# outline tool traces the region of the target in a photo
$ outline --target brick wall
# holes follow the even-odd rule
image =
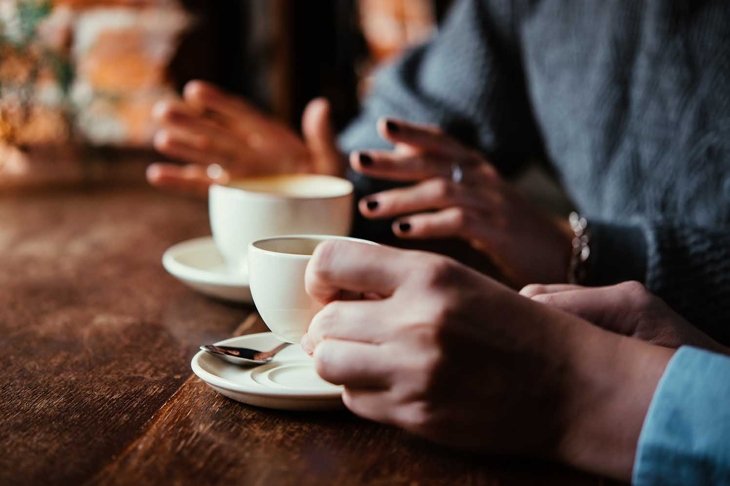
[[[151,107],[157,100],[175,95],[166,77],[167,67],[175,52],[179,35],[187,23],[187,15],[172,2],[157,2],[157,5],[134,7],[105,7],[85,8],[79,12],[74,23],[72,58],[77,73],[71,90],[71,99],[77,110],[77,127],[93,144],[118,144],[142,146],[149,144],[153,127],[150,117]]]
[[[359,67],[360,81],[358,91],[361,97],[366,96],[371,87],[373,74],[377,68],[401,53],[407,48],[424,42],[436,31],[436,20],[434,4],[433,0],[359,0],[358,4],[360,25],[367,44],[370,56],[368,60]]]
[[[175,0],[53,0],[51,13],[42,20],[37,30],[38,47],[31,50],[31,54],[0,57],[0,84],[4,89],[0,105],[4,116],[0,123],[0,139],[12,127],[14,143],[23,144],[55,143],[70,140],[73,133],[81,141],[95,145],[112,145],[138,147],[149,146],[154,127],[149,115],[154,101],[175,95],[167,76],[167,68],[175,52],[181,35],[192,20]],[[34,67],[37,71],[30,106],[20,107],[20,89],[29,91],[23,82]],[[14,22],[13,12],[6,7],[15,1],[1,0],[6,5],[5,24]],[[64,87],[64,78],[70,71],[72,83]],[[52,52],[52,57],[32,54],[47,51]],[[58,69],[58,63],[65,63],[71,70]]]
[[[425,41],[434,32],[436,21],[433,0],[359,0],[360,24],[374,60],[379,63],[385,61],[398,54],[405,48]]]

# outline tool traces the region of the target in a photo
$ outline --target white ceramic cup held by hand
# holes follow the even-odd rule
[[[252,297],[259,313],[268,328],[278,337],[287,342],[298,342],[305,333],[313,317],[322,307],[305,292],[305,270],[317,245],[328,240],[344,240],[364,244],[377,245],[373,242],[353,238],[322,235],[295,235],[263,239],[250,243],[248,251],[248,262]]]
[[[212,185],[209,191],[209,211],[212,234],[217,247],[231,268],[240,271],[245,271],[248,245],[255,240],[287,234],[316,234],[345,236],[349,233],[352,221],[353,205],[353,186],[349,181],[332,176],[300,174],[249,178],[233,180],[225,185]]]

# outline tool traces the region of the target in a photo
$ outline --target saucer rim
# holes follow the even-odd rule
[[[195,375],[210,386],[221,388],[233,392],[264,397],[281,398],[300,400],[320,400],[324,399],[341,400],[342,390],[329,392],[321,391],[303,391],[293,392],[289,390],[269,388],[264,385],[253,380],[254,386],[239,385],[212,373],[206,370],[201,366],[200,361],[204,355],[208,355],[203,351],[198,351],[191,360],[191,367]],[[245,346],[247,340],[256,337],[270,337],[278,341],[280,339],[270,332],[263,332],[234,337],[217,342],[216,345]],[[232,364],[221,362],[224,367],[237,367]]]
[[[218,251],[211,236],[204,236],[187,240],[177,243],[170,247],[163,253],[162,260],[162,264],[166,271],[175,277],[184,280],[193,281],[197,283],[227,287],[232,288],[249,287],[248,273],[245,271],[235,274],[226,274],[209,270],[204,270],[184,264],[177,259],[177,256],[203,246],[211,246],[216,252]]]

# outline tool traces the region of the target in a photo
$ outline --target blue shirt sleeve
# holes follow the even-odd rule
[[[696,348],[681,347],[670,362],[656,390],[640,435],[633,474],[633,483],[637,485],[705,485],[730,484],[730,358]]]

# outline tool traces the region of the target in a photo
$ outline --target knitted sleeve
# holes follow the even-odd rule
[[[532,116],[520,62],[520,54],[512,28],[511,1],[462,0],[456,4],[441,29],[430,42],[411,51],[394,63],[384,68],[377,74],[372,91],[365,102],[362,112],[340,137],[340,145],[344,152],[360,149],[383,148],[387,146],[376,133],[376,120],[384,116],[392,116],[422,123],[436,124],[454,136],[484,152],[503,172],[515,169],[527,160],[542,155],[540,136]]]
[[[663,225],[657,225],[647,229],[648,254],[646,283],[648,287],[673,305],[693,323],[726,344],[730,342],[730,228],[712,229],[698,227]]]
[[[516,172],[529,159],[542,158],[543,150],[540,136],[531,112],[520,62],[520,55],[513,31],[512,0],[460,0],[454,6],[439,32],[426,44],[410,51],[376,75],[374,84],[360,114],[340,136],[339,143],[343,152],[366,149],[385,149],[390,146],[377,135],[376,123],[379,118],[391,116],[417,122],[437,125],[453,136],[485,153],[493,164],[503,173]],[[395,243],[389,221],[369,220],[355,212],[354,234],[384,242]],[[394,187],[398,184],[372,179],[349,170],[348,178],[354,182],[356,198]]]
[[[730,343],[730,227],[713,228],[658,222],[650,222],[626,226],[598,223],[595,229],[596,257],[593,261],[590,284],[608,284],[629,279],[642,280],[649,290],[661,297],[687,319],[716,339],[726,344]]]

